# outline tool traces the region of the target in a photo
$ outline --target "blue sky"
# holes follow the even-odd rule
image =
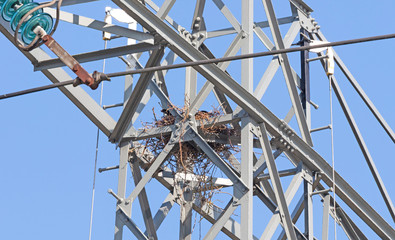
[[[93,170],[97,127],[58,90],[47,91],[0,101],[0,124],[1,128],[0,147],[0,186],[2,193],[0,199],[0,239],[84,239],[88,237]],[[377,3],[369,3],[354,0],[350,1],[306,1],[314,10],[313,15],[329,42],[391,33],[395,33],[394,1],[384,0]],[[391,127],[395,128],[394,88],[395,40],[387,40],[339,47],[335,49]],[[334,120],[336,169],[393,227],[394,225],[339,105],[335,99],[334,104]],[[395,166],[395,146],[338,69],[335,74],[391,197],[395,199],[393,170]],[[2,76],[0,83],[0,94],[21,90],[51,83],[41,72],[33,72],[33,65],[4,36],[0,34],[0,69]],[[114,231],[115,199],[107,194],[107,188],[117,189],[117,171],[97,174],[93,235],[93,239],[111,239]],[[102,49],[104,44],[100,32],[62,22],[54,36],[71,54]],[[328,83],[319,63],[314,61],[311,65],[312,91],[312,100],[321,107],[313,113],[313,128],[329,124],[328,93]],[[283,119],[290,106],[290,102],[280,70],[262,101]],[[65,7],[64,10],[103,20],[105,6],[115,7],[112,2],[101,1],[77,6]],[[98,167],[118,165],[119,152],[101,133]],[[184,70],[169,71],[170,98],[177,104],[182,104]],[[105,85],[104,104],[113,104],[122,101],[123,82],[120,77]],[[169,15],[188,28],[194,5],[178,0]],[[330,136],[328,131],[313,134],[317,152],[330,160]],[[177,216],[180,210],[176,207],[171,211],[168,221],[158,231],[166,239],[172,239],[174,231],[178,231]],[[229,25],[212,3],[208,0],[207,19],[218,21],[207,26],[211,31]],[[166,190],[152,180],[147,190],[152,197],[153,210],[166,196]],[[277,17],[284,17],[290,14],[288,1],[274,1]],[[255,59],[254,78],[258,81],[270,59]],[[106,72],[122,71],[125,67],[120,60],[114,59],[107,62]],[[141,121],[152,121],[151,107],[160,110],[156,98],[149,102],[146,113],[142,115]],[[221,42],[212,41],[207,43],[219,57],[225,49]],[[255,0],[256,9],[255,16],[256,21],[265,20],[262,3]],[[356,217],[356,224],[365,231],[369,239],[377,239],[376,235]],[[102,61],[82,65],[89,71],[102,70]],[[240,17],[240,7],[228,0],[224,0],[236,17]],[[109,47],[120,46],[127,39],[118,39],[110,42]],[[107,110],[116,121],[121,111],[117,109]],[[100,91],[92,91],[84,87],[91,96],[98,101]],[[263,230],[257,223],[253,230],[259,237]],[[296,68],[299,54],[290,54],[290,59],[297,61],[292,65]],[[321,217],[316,217],[316,232],[320,231]],[[139,217],[139,206],[135,203],[133,213]],[[316,198],[315,209],[320,212],[320,201]],[[256,50],[266,50],[255,40]],[[280,28],[284,36],[289,25]],[[237,80],[238,70],[230,70]],[[229,65],[236,69],[240,64],[236,62]],[[129,192],[133,182],[129,175]],[[143,221],[137,221],[143,229]],[[204,83],[199,76],[200,86]],[[224,38],[225,43],[232,38]],[[196,229],[194,239],[198,237]],[[339,233],[340,239],[345,236]]]

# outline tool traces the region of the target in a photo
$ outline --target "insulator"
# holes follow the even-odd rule
[[[30,0],[7,0],[2,4],[1,9],[1,15],[5,21],[11,22],[10,21],[13,16],[20,7],[22,7],[21,5],[27,4],[28,3],[32,1]]]
[[[34,2],[30,0],[0,0],[0,9],[2,18],[6,21],[10,22],[11,28],[14,32],[15,31],[19,23],[24,16],[31,10],[41,4]],[[24,23],[21,24],[19,31],[22,37],[22,41],[26,44],[30,44],[36,36],[34,30],[38,25],[42,28],[48,33],[52,30],[53,26],[53,19],[48,13],[43,13],[43,9],[38,9],[27,17]]]
[[[11,28],[14,32],[19,22],[24,16],[26,14],[32,9],[38,6],[39,6],[39,4],[35,2],[31,2],[31,3],[26,4],[19,8],[15,13],[11,19],[10,24],[11,22]],[[32,15],[36,15],[42,12],[42,9],[40,9],[32,13]],[[25,21],[21,26],[19,32],[21,32],[21,30],[26,23]]]
[[[52,29],[53,24],[53,20],[51,16],[49,14],[45,13],[41,13],[33,17],[27,22],[22,30],[22,39],[24,43],[29,44],[30,44],[35,37],[36,37],[36,33],[34,33],[34,29],[38,26],[41,26],[47,33],[51,31]]]

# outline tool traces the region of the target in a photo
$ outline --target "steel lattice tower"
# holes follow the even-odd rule
[[[66,86],[60,90],[120,149],[118,189],[111,193],[117,200],[115,215],[115,240],[123,240],[123,229],[129,229],[137,239],[164,239],[156,233],[175,203],[180,209],[179,233],[174,233],[174,238],[192,239],[193,211],[211,224],[205,233],[204,239],[215,239],[221,230],[229,239],[328,239],[329,217],[335,218],[338,227],[351,239],[367,239],[344,206],[367,225],[382,239],[395,239],[395,229],[363,199],[331,166],[331,159],[324,159],[315,149],[312,132],[330,128],[312,129],[312,106],[317,107],[310,98],[310,62],[315,60],[321,63],[323,76],[329,82],[355,137],[389,211],[395,222],[394,207],[336,78],[336,74],[345,76],[381,125],[391,140],[395,142],[395,134],[335,51],[332,58],[340,72],[325,75],[330,56],[325,49],[315,54],[305,50],[296,56],[285,53],[274,55],[266,63],[253,58],[194,66],[183,69],[152,71],[126,77],[124,91],[119,93],[124,97],[124,102],[117,107],[124,107],[117,121],[104,109],[81,87]],[[214,30],[210,21],[215,21],[216,16],[206,16],[208,1],[198,0],[188,3],[193,6],[188,25],[174,21],[172,9],[178,2],[174,0],[157,1],[151,0],[111,0],[138,23],[138,30],[62,11],[59,20],[111,34],[117,37],[136,40],[117,47],[74,55],[81,64],[123,56],[128,70],[170,65],[180,62],[195,62],[215,58],[289,48],[293,45],[308,46],[316,42],[326,42],[326,38],[313,16],[313,10],[301,0],[289,0],[289,16],[278,18],[271,0],[263,0],[259,9],[255,7],[258,1],[248,0],[238,1],[240,13],[232,13],[223,0],[212,0],[210,14],[214,12],[227,20],[228,27]],[[204,153],[217,167],[220,174],[211,182],[214,187],[227,189],[226,201],[219,207],[206,207],[193,195],[196,177],[192,176],[188,181],[166,168],[163,164],[174,152],[180,142],[188,142]],[[232,144],[238,144],[240,151],[237,156],[219,156],[207,142],[223,143],[228,141],[226,136],[207,137],[198,129],[203,123],[194,118],[203,106],[207,107],[214,102],[225,113],[206,125],[230,124],[237,134],[232,139]],[[188,106],[189,114],[185,115],[171,108],[169,112],[175,119],[175,123],[170,126],[142,130],[136,120],[145,111],[152,111],[145,108],[154,95],[163,109],[186,104],[178,102],[182,98]],[[73,79],[63,68],[64,64],[59,60],[49,56],[46,49],[42,47],[23,53],[51,82],[56,83]],[[151,180],[159,182],[168,193],[159,209],[150,208],[151,195],[144,189]],[[141,145],[142,140],[164,135],[171,137],[159,156],[154,156]],[[273,79],[285,84],[279,93],[270,95],[275,104],[265,102],[264,97]],[[271,213],[262,217],[261,235],[255,236],[254,222],[261,208]],[[12,42],[13,34],[6,22],[0,19],[0,31]],[[138,220],[132,213],[132,207],[141,208],[143,220]],[[186,90],[168,88],[170,81],[179,83]],[[313,224],[322,225],[320,236],[314,233]],[[322,212],[323,219],[313,218],[313,210]],[[127,186],[127,179],[132,175],[135,186]],[[288,94],[285,103],[276,98],[276,94],[282,96]],[[313,205],[313,201],[322,201],[321,210]],[[55,9],[45,9],[47,13],[55,17]],[[299,218],[304,219],[303,228],[297,227]],[[64,5],[72,5],[78,2],[64,0]],[[169,71],[181,73],[170,77]],[[281,68],[282,76],[275,76]],[[281,233],[276,231],[281,224]],[[282,166],[293,166],[283,170]]]

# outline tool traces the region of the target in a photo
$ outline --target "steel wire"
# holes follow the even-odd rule
[[[291,48],[282,49],[248,54],[219,58],[200,60],[201,61],[188,62],[177,64],[150,67],[142,69],[129,70],[125,71],[106,74],[108,78],[145,73],[154,71],[158,71],[188,67],[231,61],[244,59],[251,58],[267,56],[275,55],[285,53],[304,51],[317,48],[322,48],[338,46],[353,44],[358,43],[374,41],[395,38],[395,33],[393,34],[389,34],[355,39],[332,42],[317,45],[313,45]],[[64,86],[68,85],[73,84],[74,80],[69,80],[59,83],[57,83],[34,88],[12,93],[0,95],[0,100],[12,97],[19,96],[27,94]]]

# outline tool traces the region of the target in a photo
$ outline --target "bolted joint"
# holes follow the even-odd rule
[[[244,31],[242,29],[242,33],[241,38],[244,39],[249,35]]]

